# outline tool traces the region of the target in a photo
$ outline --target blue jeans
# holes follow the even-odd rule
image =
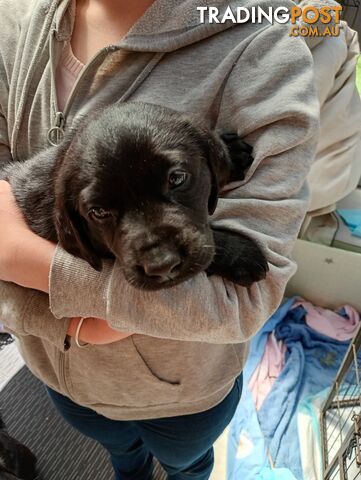
[[[64,419],[81,433],[97,441],[109,452],[117,480],[149,480],[152,474],[153,466],[153,456],[156,457],[166,471],[170,480],[185,480],[191,478],[195,480],[208,480],[214,465],[213,442],[219,437],[234,415],[242,390],[242,373],[236,380],[234,387],[222,402],[209,410],[195,414],[150,420],[124,421],[116,421],[108,419],[87,408],[78,405],[49,388],[48,392],[54,404]]]

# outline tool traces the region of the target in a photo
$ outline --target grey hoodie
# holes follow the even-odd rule
[[[70,40],[74,16],[74,4],[66,0],[0,0],[0,160],[2,165],[15,160],[22,161],[48,145],[48,133],[55,125],[67,129],[77,114],[86,112],[98,105],[127,100],[150,102],[199,115],[221,131],[236,131],[254,146],[255,160],[244,181],[227,185],[212,221],[220,227],[248,234],[264,248],[271,269],[266,279],[246,289],[217,277],[208,277],[203,273],[172,289],[155,292],[137,291],[126,282],[117,263],[105,262],[103,271],[98,273],[81,260],[71,256],[58,247],[52,263],[50,279],[50,296],[4,282],[0,284],[0,321],[18,336],[21,350],[28,366],[45,383],[78,403],[114,419],[143,419],[195,413],[211,408],[226,396],[244,365],[248,342],[280,304],[286,284],[296,269],[289,256],[307,207],[308,197],[305,179],[314,155],[319,119],[319,107],[313,83],[312,57],[305,43],[298,38],[290,37],[288,25],[250,24],[200,24],[196,6],[209,5],[225,8],[225,1],[157,0],[120,43],[102,50],[84,70],[62,115],[57,115],[54,70],[65,42]],[[65,348],[64,341],[69,317],[73,316],[94,316],[105,319],[115,328],[135,334],[113,345]],[[278,6],[282,2],[245,0],[243,6]],[[286,0],[281,5],[294,5]]]

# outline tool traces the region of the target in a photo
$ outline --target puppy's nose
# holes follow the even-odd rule
[[[150,277],[159,277],[158,280],[165,281],[176,277],[178,273],[181,260],[178,254],[170,252],[160,258],[156,259],[156,258],[144,260],[142,266],[146,275]]]

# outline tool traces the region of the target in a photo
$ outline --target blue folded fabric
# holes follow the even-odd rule
[[[302,480],[303,476],[298,439],[297,418],[296,412],[299,402],[309,396],[314,395],[331,385],[341,364],[349,345],[349,341],[338,341],[317,332],[307,325],[304,320],[306,311],[300,306],[289,311],[284,319],[275,329],[276,340],[283,340],[287,347],[285,366],[259,411],[258,416],[261,428],[275,464],[279,467],[289,467],[297,479]]]
[[[260,427],[254,402],[250,391],[245,381],[242,392],[242,399],[239,404],[230,426],[228,439],[227,462],[227,480],[251,480],[260,479],[261,471],[270,466],[263,434]]]
[[[261,331],[254,337],[251,343],[248,359],[243,372],[244,381],[242,394],[242,398],[238,406],[230,426],[228,441],[227,464],[227,480],[271,480],[275,479],[290,480],[296,479],[288,469],[271,469],[264,437],[260,427],[257,413],[251,392],[248,387],[249,380],[262,358],[269,333],[273,331],[276,327],[284,318],[296,299],[291,298],[283,304],[268,321]]]
[[[271,475],[270,470],[275,478],[303,480],[297,424],[297,410],[299,402],[308,396],[315,395],[331,385],[347,350],[349,342],[341,342],[330,338],[315,331],[304,322],[306,310],[301,306],[291,309],[295,298],[291,298],[280,307],[263,328],[251,342],[250,353],[244,371],[244,387],[241,400],[230,426],[227,461],[227,480],[243,480],[266,479],[265,475]],[[277,340],[283,340],[287,347],[285,366],[258,413],[247,384],[249,380],[262,358],[269,333],[274,330]],[[277,469],[273,470],[270,465],[268,451]],[[346,315],[345,310],[340,310],[340,315]]]
[[[251,341],[249,353],[246,364],[244,368],[243,375],[244,383],[248,383],[255,370],[258,366],[262,359],[265,349],[269,333],[273,331],[281,321],[283,321],[287,314],[298,297],[291,297],[282,304],[258,333]]]
[[[337,212],[342,218],[348,227],[351,232],[353,236],[361,237],[361,210],[355,209],[339,209],[341,210],[337,210]]]

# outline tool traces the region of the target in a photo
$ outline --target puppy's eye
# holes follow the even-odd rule
[[[188,174],[185,172],[181,170],[175,170],[169,174],[168,181],[171,188],[176,188],[184,184],[188,178]]]
[[[99,207],[95,207],[89,210],[89,216],[95,219],[100,220],[106,219],[111,217],[112,215],[113,214],[109,211]]]

